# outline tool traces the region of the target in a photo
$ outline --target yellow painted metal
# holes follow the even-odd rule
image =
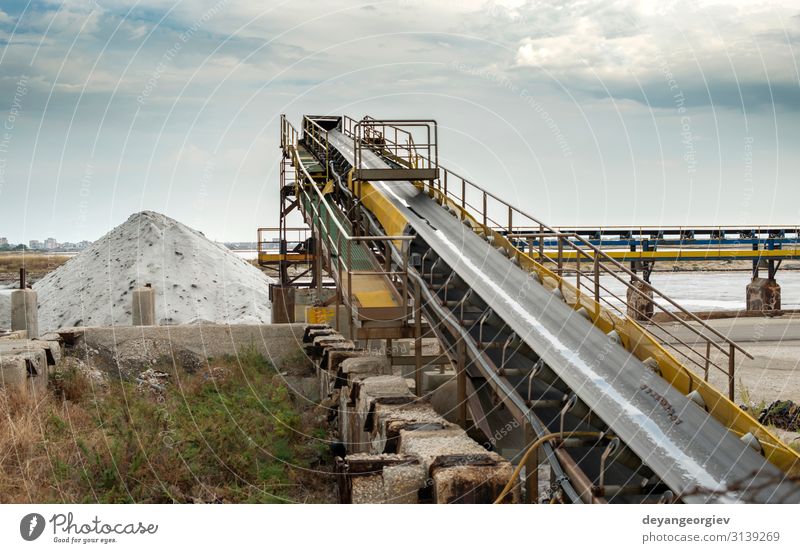
[[[390,306],[398,306],[398,303],[386,289],[372,290],[354,290],[354,295],[361,306],[370,308]]]
[[[454,208],[461,218],[470,218],[472,230],[494,236],[494,245],[504,247],[511,258],[516,257],[524,270],[538,273],[544,285],[551,289],[559,288],[568,304],[577,310],[584,306],[591,315],[592,323],[606,333],[615,330],[619,333],[623,346],[642,361],[652,357],[658,364],[661,375],[677,389],[686,395],[695,389],[702,396],[709,414],[737,435],[741,436],[749,432],[758,438],[763,448],[763,453],[766,458],[790,476],[800,476],[800,453],[785,445],[780,439],[732,402],[724,395],[682,364],[639,324],[631,319],[618,317],[594,301],[593,297],[581,292],[574,286],[537,262],[534,258],[513,246],[506,237],[482,225],[477,219],[455,202],[448,198],[439,190],[428,187],[426,191],[439,203]],[[367,183],[363,183],[364,204],[377,218],[388,232],[393,233],[406,224],[403,217],[378,190]],[[423,190],[427,188],[422,183],[414,183]]]
[[[296,262],[309,262],[313,259],[313,255],[309,254],[291,253],[282,254],[276,253],[263,253],[259,252],[258,256],[258,260],[265,263],[285,261]]]
[[[368,209],[378,219],[387,235],[394,236],[404,235],[408,222],[402,214],[372,183],[365,181],[353,182],[353,170],[348,173],[347,183],[350,190],[360,198],[362,205]],[[402,241],[394,241],[396,247],[401,247]]]
[[[352,296],[359,307],[370,308],[397,307],[401,305],[400,301],[392,291],[392,288],[383,275],[375,274],[361,274],[354,270],[351,275],[352,287]],[[341,279],[343,286],[343,293],[348,296],[346,272]]]
[[[322,324],[331,323],[335,320],[336,312],[336,307],[319,307],[311,306],[306,309],[306,322],[312,324]]]
[[[652,260],[656,261],[660,259],[679,260],[690,260],[701,261],[705,259],[750,259],[761,256],[772,258],[800,258],[800,249],[759,250],[709,249],[683,249],[681,250],[641,251],[632,252],[623,250],[604,250],[604,254],[619,261]],[[574,251],[564,251],[561,256],[563,260],[569,261],[577,258],[578,253]],[[556,256],[555,252],[551,250],[545,250],[545,255]],[[533,258],[538,258],[538,252],[534,252]],[[586,259],[585,254],[582,260]]]

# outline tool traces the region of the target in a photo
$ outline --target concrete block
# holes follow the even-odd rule
[[[412,402],[400,403],[393,399],[387,400],[376,400],[373,404],[365,422],[365,431],[370,433],[373,450],[382,451],[386,453],[394,453],[398,451],[400,435],[402,431],[413,430],[419,430],[434,431],[455,428],[453,424],[449,423],[435,412],[430,404],[422,400],[416,399]]]
[[[385,502],[395,504],[415,504],[419,502],[419,491],[427,486],[427,475],[422,466],[418,464],[405,464],[386,466],[383,470],[383,481]]]
[[[322,335],[335,333],[335,330],[327,325],[315,324],[306,324],[304,327],[302,341],[303,343],[307,343],[309,344],[313,342],[313,338],[319,335]]]
[[[351,499],[353,504],[377,504],[385,502],[386,497],[382,474],[366,475],[351,479]]]
[[[47,393],[48,366],[45,351],[41,348],[36,348],[25,351],[0,355],[0,385],[7,389],[22,393],[41,395]]]
[[[375,433],[374,416],[375,405],[380,402],[411,403],[417,398],[409,392],[402,378],[393,376],[371,376],[362,380],[357,378],[351,381],[344,380],[347,384],[341,387],[339,420],[341,437],[345,440],[349,452],[383,453],[386,445],[379,432]]]
[[[135,288],[132,293],[132,322],[133,326],[154,326],[156,323],[155,308],[155,291],[152,287]]]
[[[369,401],[382,398],[395,397],[413,399],[416,397],[408,389],[404,378],[392,375],[379,375],[377,376],[371,376],[360,380],[359,397],[360,400]]]
[[[451,380],[455,381],[456,374],[454,370],[447,371],[443,373],[437,370],[428,370],[423,371],[422,380],[422,387],[423,393],[427,394],[435,390],[444,384]]]
[[[20,289],[11,291],[11,331],[26,331],[28,338],[38,338],[38,316],[37,293],[31,289]]]
[[[773,279],[755,278],[746,286],[746,309],[752,311],[769,311],[781,309],[781,286]]]
[[[502,490],[513,472],[513,465],[495,453],[490,452],[469,438],[462,429],[452,426],[444,430],[434,431],[423,429],[400,431],[399,453],[419,458],[433,482],[433,498],[436,503],[491,503]],[[508,501],[517,501],[517,495],[511,495]]]
[[[311,347],[306,349],[311,356],[318,358],[322,358],[326,348],[349,349],[355,349],[353,342],[347,340],[341,335],[337,333],[315,336],[311,343]]]
[[[426,470],[430,468],[439,457],[449,455],[459,455],[463,457],[471,455],[481,458],[486,454],[493,455],[500,459],[496,454],[492,454],[476,442],[469,438],[464,430],[454,425],[442,430],[429,430],[425,429],[403,430],[400,433],[398,453],[418,457]]]
[[[318,371],[328,374],[330,377],[335,379],[339,371],[339,368],[342,362],[350,358],[364,356],[365,352],[362,350],[341,350],[333,348],[325,351],[325,361],[320,361],[317,365]]]
[[[338,365],[337,375],[340,385],[351,385],[355,379],[363,379],[373,376],[392,375],[391,366],[387,358],[364,355],[354,356],[344,360]]]
[[[32,342],[38,347],[40,347],[45,351],[48,365],[52,366],[58,363],[61,359],[63,355],[61,341],[51,340],[43,340],[39,339]]]
[[[470,458],[463,462],[458,456],[454,456],[432,467],[431,472],[431,477],[433,481],[433,501],[438,504],[449,504],[453,503],[470,504],[486,504],[493,503],[507,484],[513,473],[513,466],[505,461],[498,461],[487,455],[484,459]],[[513,493],[508,494],[504,499],[504,503],[516,503],[519,499],[519,490],[517,486]]]
[[[325,348],[320,359],[319,366],[324,370],[331,372],[335,375],[341,362],[352,357],[358,357],[366,355],[364,351],[355,347],[353,343],[349,341],[344,341],[333,346]]]
[[[349,455],[337,466],[337,471],[345,478],[340,479],[340,498],[343,503],[373,504],[378,503],[418,503],[419,490],[427,484],[424,471],[416,458],[398,455],[373,455],[360,453]]]

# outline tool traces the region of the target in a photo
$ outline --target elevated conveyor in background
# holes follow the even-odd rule
[[[323,267],[332,274],[344,305],[359,305],[352,246],[342,273],[343,242],[360,244],[369,257],[372,270],[385,283],[394,311],[381,322],[398,330],[393,336],[415,336],[419,352],[420,328],[423,318],[434,332],[458,371],[458,416],[463,425],[470,422],[489,436],[512,421],[521,429],[520,452],[536,437],[550,436],[541,453],[552,474],[552,494],[568,502],[800,502],[798,455],[706,381],[710,370],[724,371],[733,397],[734,356],[747,353],[650,286],[643,291],[637,276],[580,235],[560,233],[438,164],[436,123],[432,121],[394,121],[306,116],[301,135],[283,118],[280,144],[294,171],[294,194],[318,246],[315,255],[319,283]],[[705,350],[684,343],[662,344],[638,322],[603,298],[601,276],[617,278],[639,293],[654,295],[653,302],[661,312],[679,311],[695,324],[690,327]],[[311,174],[299,152],[302,147],[326,170]],[[545,240],[556,238],[559,260],[544,253]],[[351,307],[350,319],[336,324],[364,325],[368,322]],[[563,270],[564,254],[569,254],[576,268],[569,277]],[[322,222],[330,211],[338,237]],[[528,478],[529,493],[538,496],[535,478]]]

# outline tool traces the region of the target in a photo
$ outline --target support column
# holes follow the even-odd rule
[[[414,335],[415,343],[415,392],[418,397],[422,397],[422,334],[421,311],[421,293],[420,284],[416,282],[414,292],[414,326],[415,330]]]
[[[29,289],[18,289],[11,292],[11,330],[26,330],[28,339],[33,339],[38,338],[38,316],[37,295],[36,291]]]
[[[156,324],[155,311],[155,290],[147,283],[145,287],[134,289],[132,293],[132,322],[133,326],[152,326]]]
[[[466,428],[467,420],[467,405],[466,382],[466,350],[464,340],[459,337],[457,344],[457,422],[462,428]]]
[[[746,309],[749,311],[769,311],[781,309],[781,288],[774,278],[762,278],[756,277],[746,286]]]
[[[539,494],[538,477],[539,454],[538,450],[534,455],[530,456],[526,462],[525,468],[526,476],[526,480],[525,484],[526,490],[526,503],[537,503]],[[525,440],[526,448],[532,445],[536,441],[537,437],[530,424],[526,422],[524,426],[525,428]]]
[[[293,287],[287,286],[270,285],[270,298],[272,303],[271,308],[271,324],[290,323],[294,322],[294,312],[295,300],[294,293],[295,291]]]
[[[631,283],[631,288],[628,288],[626,297],[628,306],[626,311],[629,318],[636,320],[646,320],[652,318],[654,313],[653,292],[648,283],[642,280],[637,280]]]

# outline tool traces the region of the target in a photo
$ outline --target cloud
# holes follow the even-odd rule
[[[540,78],[550,79],[596,96],[632,99],[656,107],[674,106],[676,91],[680,91],[689,105],[720,105],[725,107],[756,108],[778,104],[791,109],[800,109],[800,90],[798,86],[798,49],[795,41],[800,27],[795,8],[788,5],[742,2],[727,7],[710,3],[666,2],[654,10],[651,5],[633,1],[601,5],[577,3],[566,4],[558,10],[565,13],[559,18],[550,11],[538,17],[555,18],[561,23],[551,32],[523,37],[519,42],[513,63],[515,69],[526,69],[536,72]]]
[[[9,171],[45,196],[59,182],[58,198],[75,199],[89,162],[97,185],[92,191],[93,220],[103,221],[112,200],[121,215],[144,206],[172,209],[183,192],[192,195],[208,161],[213,162],[212,206],[231,210],[225,229],[217,216],[203,222],[205,231],[237,240],[251,233],[253,224],[238,214],[252,212],[261,224],[275,224],[274,198],[264,179],[276,178],[276,119],[283,112],[296,122],[300,113],[321,112],[397,117],[436,117],[442,125],[442,155],[488,182],[507,171],[529,181],[532,156],[542,156],[541,186],[556,182],[559,192],[569,188],[570,179],[625,180],[627,167],[636,167],[636,183],[667,181],[661,169],[673,167],[671,186],[685,165],[673,84],[682,95],[681,104],[691,108],[702,178],[716,179],[713,153],[701,149],[701,136],[713,147],[718,119],[734,127],[743,117],[733,109],[714,113],[707,106],[767,107],[772,103],[800,111],[795,58],[800,19],[792,5],[740,3],[732,7],[684,2],[472,0],[402,0],[365,5],[341,0],[313,4],[283,0],[256,2],[208,0],[36,0],[4,3],[0,16],[0,117],[9,110],[20,76],[26,75],[29,90],[16,128]],[[789,164],[796,147],[797,112],[781,118],[762,112],[748,117],[757,144]],[[5,187],[0,213],[10,228],[23,228],[24,187]],[[786,171],[781,206],[794,210],[795,172]],[[480,157],[494,145],[503,145],[496,167]],[[780,122],[781,146],[766,147]],[[647,152],[628,159],[626,141]],[[83,238],[101,234],[101,227],[86,228]],[[647,107],[671,108],[653,118]],[[55,226],[66,211],[52,209]],[[735,133],[722,131],[719,135],[736,143]],[[778,165],[758,159],[757,167]]]

